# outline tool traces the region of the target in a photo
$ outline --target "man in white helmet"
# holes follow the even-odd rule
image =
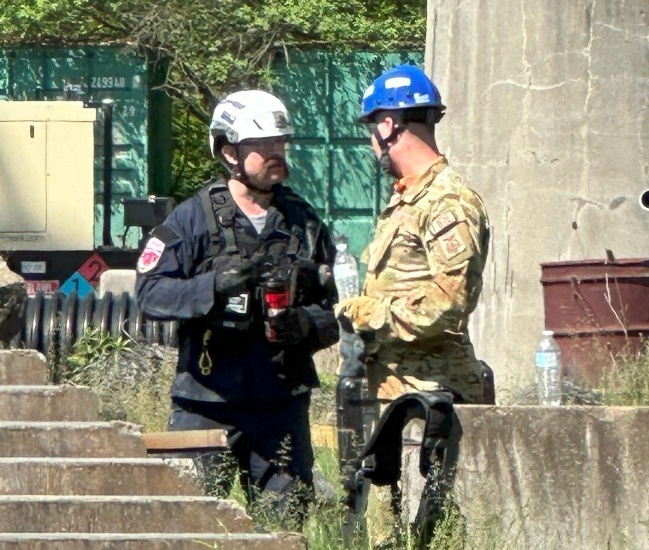
[[[179,205],[161,225],[153,230],[138,263],[136,292],[139,308],[150,319],[178,319],[179,354],[177,375],[172,386],[173,407],[169,430],[227,428],[229,445],[239,467],[241,482],[251,498],[261,491],[285,503],[301,503],[297,511],[288,509],[287,517],[299,517],[305,500],[292,497],[297,486],[311,493],[313,457],[308,416],[311,388],[319,384],[311,355],[337,341],[338,327],[332,310],[337,297],[331,275],[335,252],[328,231],[309,204],[281,183],[289,176],[284,152],[294,130],[283,102],[267,92],[252,90],[230,94],[216,106],[210,126],[210,145],[213,156],[219,158],[230,172],[229,179],[212,179],[198,194]],[[219,489],[229,493],[230,482]]]

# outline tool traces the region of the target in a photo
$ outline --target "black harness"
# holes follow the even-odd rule
[[[414,418],[424,419],[425,424],[423,441],[421,445],[419,467],[421,475],[425,477],[430,470],[434,460],[443,460],[443,454],[449,439],[453,423],[453,395],[446,391],[407,393],[394,400],[383,413],[369,441],[361,453],[360,460],[372,464],[363,468],[364,476],[378,486],[396,484],[401,477],[402,431],[409,419]]]
[[[246,254],[237,245],[234,230],[234,224],[237,207],[224,179],[210,181],[198,194],[201,200],[210,237],[210,243],[205,255],[206,259],[211,259],[223,254],[230,256]],[[321,228],[321,223],[316,217],[307,203],[302,200],[287,188],[278,184],[274,189],[275,204],[278,209],[285,217],[287,225],[290,229],[290,238],[284,254],[293,260],[300,259],[313,259],[317,252],[316,248]]]

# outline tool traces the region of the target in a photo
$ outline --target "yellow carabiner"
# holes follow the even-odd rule
[[[203,339],[203,343],[202,352],[199,359],[199,366],[202,376],[208,376],[211,374],[213,365],[212,361],[209,355],[208,349],[209,341],[211,340],[212,332],[208,329],[205,333]]]

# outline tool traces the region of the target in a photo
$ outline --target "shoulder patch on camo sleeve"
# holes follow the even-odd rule
[[[439,238],[439,243],[444,254],[447,259],[451,259],[464,251],[467,247],[459,232],[457,227],[455,227],[447,232]]]
[[[145,273],[150,271],[156,267],[165,248],[165,243],[156,237],[152,237],[147,241],[146,245],[137,262],[137,269],[139,273]]]
[[[453,211],[447,210],[443,212],[433,220],[430,225],[433,235],[436,236],[442,232],[446,228],[458,221]]]

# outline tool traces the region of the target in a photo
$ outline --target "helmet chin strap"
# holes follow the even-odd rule
[[[401,133],[406,129],[398,125],[395,125],[390,133],[387,137],[383,138],[375,126],[372,131],[381,151],[381,155],[379,159],[380,166],[384,172],[394,177],[398,177],[400,176],[392,160],[389,155],[389,151],[391,147],[390,143]]]

